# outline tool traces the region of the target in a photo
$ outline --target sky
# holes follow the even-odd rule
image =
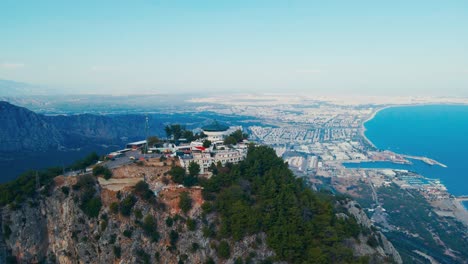
[[[257,1],[251,0],[221,1],[179,1],[175,0],[161,1],[97,1],[1,0],[0,5],[0,78],[50,87],[64,92],[79,93],[240,93],[291,92],[326,95],[400,95],[468,96],[468,0],[359,1],[336,0],[318,1]]]

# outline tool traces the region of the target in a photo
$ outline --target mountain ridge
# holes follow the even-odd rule
[[[4,144],[0,144],[0,152],[31,151],[45,151],[63,148],[75,148],[87,144],[99,143],[100,144],[122,144],[124,139],[133,139],[141,137],[144,131],[142,127],[144,120],[144,116],[127,116],[113,117],[98,115],[87,114],[46,116],[9,103],[5,101],[0,101],[0,122],[2,125],[0,128],[0,141]]]

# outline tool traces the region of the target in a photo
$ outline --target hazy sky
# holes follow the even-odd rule
[[[293,91],[322,94],[433,95],[468,96],[468,1],[435,0],[373,1],[313,1],[258,1],[250,0],[221,1],[177,0],[159,1],[94,1],[0,0],[0,78],[44,85],[76,92],[194,92],[202,91],[269,92]]]

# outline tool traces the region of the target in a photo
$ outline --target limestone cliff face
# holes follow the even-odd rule
[[[77,196],[72,189],[75,179],[59,177],[56,181],[56,186],[49,197],[34,203],[25,203],[14,210],[3,208],[2,217],[2,223],[12,231],[5,240],[10,255],[15,257],[18,263],[38,263],[42,261],[49,263],[143,263],[145,258],[149,258],[150,263],[156,263],[158,258],[160,263],[178,263],[180,259],[187,263],[203,263],[210,258],[217,263],[233,263],[236,258],[240,257],[244,259],[251,257],[255,263],[274,255],[273,251],[267,248],[264,234],[246,237],[238,242],[228,241],[230,248],[230,257],[226,259],[219,258],[216,248],[221,242],[204,236],[202,227],[217,220],[215,215],[207,216],[204,224],[201,219],[201,209],[195,200],[193,209],[189,211],[187,215],[181,213],[179,208],[173,208],[171,200],[177,199],[177,193],[166,193],[166,202],[161,201],[158,206],[139,199],[133,207],[133,212],[140,211],[142,216],[151,215],[157,220],[157,230],[160,236],[159,240],[154,242],[145,233],[141,226],[142,219],[133,214],[127,217],[111,212],[108,204],[118,200],[115,192],[97,187],[103,203],[98,217],[90,218],[83,213],[77,202]],[[193,231],[188,229],[186,221],[189,218],[195,220],[196,226]],[[171,232],[177,232],[178,237],[175,247],[171,248]],[[174,220],[173,226],[168,226],[166,219],[178,215],[182,217],[178,220]],[[61,191],[62,186],[70,187],[70,193],[67,195]],[[122,199],[130,193],[121,191]],[[116,247],[120,248],[120,256],[114,251]]]

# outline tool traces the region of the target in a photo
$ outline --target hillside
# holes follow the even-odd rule
[[[144,133],[144,116],[110,116],[92,115],[88,114],[64,116],[65,115],[53,116],[46,116],[35,113],[25,108],[19,107],[6,102],[0,102],[0,121],[2,125],[0,128],[0,152],[31,151],[38,152],[52,150],[60,148],[74,148],[92,144],[122,144],[122,138],[140,138]]]
[[[44,261],[48,263],[292,263],[366,263],[401,262],[399,255],[382,234],[374,229],[358,205],[351,201],[313,192],[294,176],[282,159],[277,157],[272,149],[265,147],[251,147],[247,159],[239,164],[213,168],[214,175],[209,179],[198,178],[188,181],[192,187],[178,185],[170,176],[178,171],[178,160],[150,159],[114,169],[109,180],[89,174],[76,177],[53,176],[59,172],[40,173],[40,190],[35,191],[33,174],[1,186],[2,202],[0,246],[5,245],[10,263],[32,263]]]
[[[5,102],[0,102],[0,152],[12,152],[24,150],[44,151],[50,149],[57,149],[64,143],[64,136],[57,130],[55,126],[48,121],[44,116],[37,114],[25,108],[15,106]]]

